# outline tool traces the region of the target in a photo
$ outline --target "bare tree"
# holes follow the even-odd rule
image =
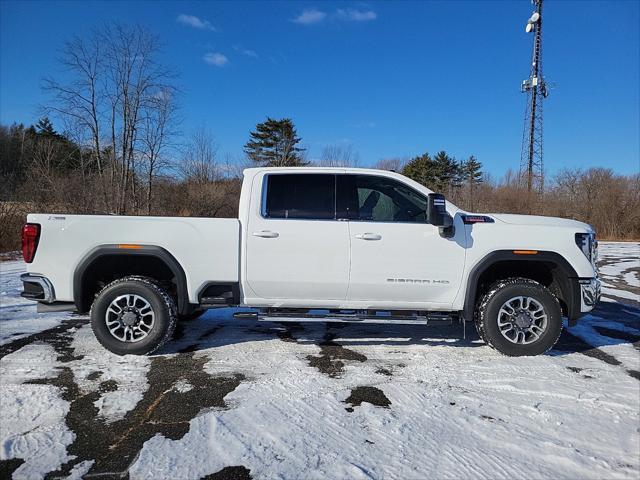
[[[105,208],[109,209],[109,199],[104,181],[104,174],[105,164],[103,156],[103,130],[104,124],[103,111],[105,66],[103,61],[104,48],[100,40],[98,32],[94,31],[88,38],[74,37],[64,45],[59,61],[69,79],[66,83],[60,82],[52,77],[44,78],[44,88],[51,96],[51,100],[45,109],[48,113],[62,118],[65,123],[73,125],[75,130],[88,133],[81,136],[89,139],[88,145],[97,163],[97,172],[101,182],[102,192]]]
[[[359,155],[357,151],[356,152],[351,144],[332,144],[324,146],[321,156],[319,164],[322,166],[331,167],[357,167],[359,162]]]
[[[67,122],[74,121],[79,129],[87,131],[91,150],[96,160],[105,209],[120,214],[127,212],[132,207],[134,212],[138,212],[139,204],[135,174],[139,153],[149,147],[142,141],[147,126],[146,119],[159,117],[148,112],[157,108],[157,97],[159,92],[173,90],[174,74],[157,62],[160,46],[157,38],[143,27],[113,24],[94,31],[86,37],[76,37],[66,44],[62,52],[60,63],[66,70],[68,81],[61,82],[51,78],[45,80],[45,88],[52,96],[50,104],[46,109]]]
[[[102,30],[101,36],[106,47],[105,58],[107,69],[107,81],[111,86],[107,95],[112,114],[111,122],[112,128],[112,151],[115,156],[113,164],[118,165],[119,175],[117,202],[117,213],[124,213],[127,209],[127,201],[130,188],[134,211],[138,210],[138,199],[134,174],[136,170],[136,150],[144,127],[145,111],[156,109],[158,95],[173,90],[172,81],[174,77],[173,73],[156,62],[160,46],[157,37],[142,27],[114,24]]]
[[[55,187],[55,166],[54,162],[59,154],[59,141],[54,138],[40,138],[34,145],[30,168],[32,174],[36,175],[49,189]]]
[[[193,133],[184,153],[181,169],[184,178],[188,183],[203,184],[212,183],[220,178],[220,170],[217,161],[217,146],[215,142],[213,134],[205,128],[200,128]]]
[[[407,159],[398,158],[397,156],[393,158],[387,158],[378,160],[373,167],[374,168],[382,170],[387,170],[391,171],[400,172],[403,168],[406,163],[407,163]]]
[[[145,164],[145,175],[147,179],[147,216],[152,214],[152,193],[155,176],[171,163],[165,154],[173,145],[174,138],[177,133],[174,128],[176,111],[175,92],[169,88],[163,88],[149,101],[149,105],[146,110],[143,122],[143,131],[141,137],[141,154]]]

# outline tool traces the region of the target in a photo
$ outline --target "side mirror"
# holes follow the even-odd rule
[[[451,226],[452,222],[451,216],[447,213],[445,205],[446,205],[444,195],[436,193],[432,193],[428,195],[428,219],[431,224],[438,227],[446,227]]]
[[[453,219],[446,210],[445,196],[437,193],[432,193],[428,195],[428,218],[430,223],[435,226],[440,227],[440,230],[443,235],[449,237],[453,235]]]

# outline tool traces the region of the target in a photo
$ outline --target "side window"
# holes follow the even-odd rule
[[[323,219],[321,220],[335,219],[335,175],[329,174],[268,174],[266,182],[266,200],[263,205],[263,215],[267,218]]]
[[[409,222],[426,223],[427,198],[403,183],[389,178],[369,175],[340,175],[338,179],[338,194],[339,198],[338,217],[353,220],[377,222]]]

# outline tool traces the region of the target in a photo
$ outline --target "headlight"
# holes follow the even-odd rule
[[[580,248],[583,253],[592,264],[595,264],[597,257],[597,242],[595,239],[595,234],[591,233],[575,233],[575,239],[576,245]]]

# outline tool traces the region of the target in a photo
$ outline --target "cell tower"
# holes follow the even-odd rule
[[[525,118],[520,167],[520,178],[522,182],[526,182],[528,192],[542,193],[544,188],[543,151],[543,101],[548,95],[547,85],[543,76],[542,59],[542,8],[543,0],[532,0],[535,9],[528,21],[525,29],[527,33],[533,32],[534,37],[531,69],[529,78],[522,82],[521,91],[527,94],[527,104],[525,112]]]

